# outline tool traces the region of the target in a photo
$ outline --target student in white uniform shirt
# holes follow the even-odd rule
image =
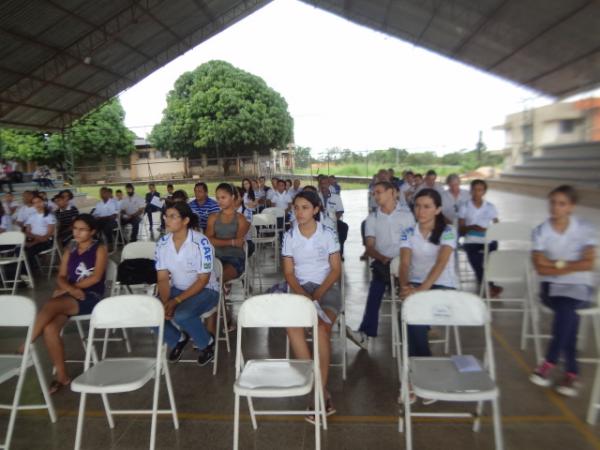
[[[459,210],[459,229],[460,235],[464,236],[464,248],[471,266],[476,276],[479,285],[481,285],[484,268],[483,266],[485,234],[487,229],[493,223],[498,222],[498,215],[496,207],[491,203],[484,199],[487,189],[487,183],[483,180],[477,179],[472,181],[470,187],[471,199],[462,205]],[[497,298],[503,289],[492,284],[491,287],[491,294],[493,298]],[[497,250],[497,242],[491,242],[488,246],[489,252]]]
[[[244,178],[242,181],[242,197],[244,208],[251,210],[252,213],[256,212],[258,204],[257,202],[256,195],[253,188],[251,180],[248,178]]]
[[[144,199],[135,194],[134,185],[128,182],[125,187],[127,195],[120,201],[120,207],[121,223],[123,227],[128,224],[131,224],[132,228],[130,242],[136,242],[138,238],[139,226],[145,211],[146,211],[147,205]]]
[[[458,215],[461,205],[468,202],[470,199],[470,193],[466,190],[460,188],[460,177],[456,174],[451,174],[446,178],[446,182],[448,189],[443,191],[441,196],[442,200],[442,212],[449,224],[457,225],[458,219]]]
[[[254,213],[251,209],[245,207],[243,203],[243,199],[244,189],[240,187],[235,187],[238,191],[238,197],[235,198],[236,211],[243,215],[246,219],[251,226]],[[248,258],[254,253],[255,249],[255,245],[252,239],[252,231],[250,226],[247,233],[245,237],[248,251]]]
[[[303,295],[314,301],[319,312],[319,347],[321,376],[325,397],[327,416],[335,413],[330,394],[326,388],[327,384],[331,350],[330,346],[331,328],[341,310],[342,302],[340,290],[338,284],[341,274],[340,248],[335,232],[319,223],[320,201],[315,193],[304,190],[297,194],[293,202],[296,220],[292,228],[285,234],[282,250],[284,276],[292,293]],[[288,334],[293,352],[297,359],[310,359],[311,355],[303,328],[288,328]],[[306,420],[314,422],[314,416],[309,415]]]
[[[0,233],[8,231],[12,231],[12,216],[5,211],[4,207],[0,203]]]
[[[349,226],[341,220],[344,212],[344,208],[341,197],[337,194],[331,192],[329,179],[327,176],[319,177],[319,196],[323,209],[323,214],[329,217],[332,222],[335,223],[335,227],[340,244],[340,252],[343,261],[344,249],[344,244],[347,239]]]
[[[291,209],[292,198],[290,196],[285,190],[285,180],[279,180],[276,182],[277,190],[273,189],[269,190],[270,198],[268,194],[268,203],[270,206],[279,208],[285,211],[284,218],[278,217],[277,220],[277,224],[278,228],[283,228],[285,222],[289,221],[288,215]]]
[[[571,186],[563,185],[554,189],[549,196],[550,218],[538,226],[533,231],[532,261],[541,281],[540,295],[544,304],[554,311],[554,321],[552,335],[544,361],[535,369],[530,378],[532,382],[540,386],[549,387],[552,383],[552,372],[562,356],[565,363],[565,374],[561,382],[557,384],[556,389],[560,394],[571,397],[578,395],[578,386],[579,370],[577,360],[577,340],[579,324],[578,309],[589,305],[593,295],[594,285],[594,269],[597,244],[597,231],[593,225],[581,219],[573,214],[577,200],[577,193]]]
[[[441,196],[444,190],[442,185],[436,181],[437,179],[437,174],[435,170],[431,169],[427,171],[422,183],[416,188],[415,193],[413,197],[413,202],[414,204],[414,199],[420,190],[427,188],[433,189],[437,191]]]
[[[52,247],[56,220],[54,216],[45,204],[43,199],[38,195],[34,195],[32,201],[35,212],[29,216],[25,223],[26,231],[25,233],[27,238],[26,245],[26,255],[28,259],[30,267],[36,267],[37,263],[34,257],[39,253]]]
[[[347,327],[347,337],[363,349],[367,349],[367,337],[377,337],[380,306],[386,287],[390,283],[389,268],[392,259],[400,254],[401,236],[406,229],[414,226],[415,221],[411,212],[400,205],[397,199],[397,190],[388,180],[375,183],[374,190],[376,201],[379,206],[377,211],[369,215],[366,222],[365,230],[367,255],[375,261],[371,264],[372,272],[372,277],[362,321],[357,332]]]
[[[456,289],[457,283],[454,261],[454,252],[457,240],[455,230],[451,225],[447,225],[442,212],[442,200],[438,192],[432,189],[423,189],[416,195],[414,211],[417,221],[416,225],[405,230],[400,245],[400,265],[399,278],[401,291],[400,298],[406,298],[414,293],[434,289]],[[408,325],[408,336],[409,356],[424,357],[431,356],[428,339],[429,325]]]
[[[4,208],[5,213],[10,215],[13,216],[16,212],[19,206],[19,204],[14,200],[14,196],[13,193],[6,193],[2,198],[2,205]]]
[[[98,225],[98,229],[102,231],[106,242],[110,244],[113,240],[113,231],[116,226],[116,221],[119,211],[116,203],[111,197],[111,193],[109,189],[103,186],[100,190],[101,201],[97,202],[93,211],[93,216],[97,219]]]
[[[22,195],[22,206],[17,210],[16,217],[16,225],[20,228],[24,228],[27,220],[31,215],[35,213],[35,209],[32,205],[33,196],[33,192],[29,191],[24,191]]]
[[[294,179],[292,183],[292,187],[288,189],[288,193],[292,199],[293,200],[295,196],[296,195],[301,191],[302,191],[300,179]]]
[[[209,334],[200,316],[217,305],[219,296],[219,285],[213,269],[215,252],[207,237],[198,230],[198,217],[186,203],[177,201],[167,207],[165,215],[167,233],[157,242],[155,258],[156,262],[158,294],[165,307],[165,326],[164,339],[170,349],[169,361],[178,362],[186,345],[191,337],[199,350],[198,365],[204,366],[214,359],[214,337]],[[177,328],[171,321],[177,323]]]

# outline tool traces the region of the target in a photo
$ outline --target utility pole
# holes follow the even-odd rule
[[[482,132],[480,129],[479,133],[479,137],[476,148],[477,151],[478,167],[481,167],[482,161],[482,152],[484,148],[484,144],[482,138]]]

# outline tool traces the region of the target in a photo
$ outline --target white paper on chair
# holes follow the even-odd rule
[[[162,208],[163,206],[163,202],[159,197],[155,196],[153,196],[150,202],[150,204],[159,208]]]
[[[460,373],[475,372],[479,372],[483,370],[480,365],[478,361],[474,356],[470,355],[453,355],[451,358],[456,368]]]
[[[316,300],[312,300],[315,305],[318,315],[318,316],[321,320],[327,324],[332,324],[331,320],[329,318],[321,307],[319,302]]]

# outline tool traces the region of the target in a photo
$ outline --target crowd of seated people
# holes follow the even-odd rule
[[[161,235],[156,242],[157,295],[165,306],[165,340],[170,350],[169,361],[177,363],[191,338],[195,344],[198,364],[204,366],[214,359],[214,323],[204,323],[200,316],[216,306],[220,288],[228,298],[228,282],[239,277],[246,269],[244,246],[250,255],[254,250],[251,232],[253,217],[271,206],[283,210],[282,273],[290,292],[308,297],[319,311],[320,361],[328,415],[336,412],[328,385],[331,329],[341,311],[340,277],[348,226],[343,220],[342,188],[334,177],[320,175],[315,186],[303,186],[300,179],[278,179],[246,178],[239,185],[220,183],[212,194],[205,182],[196,182],[191,200],[186,192],[169,184],[164,198],[151,183],[145,199],[136,195],[134,185],[127,183],[123,197],[114,199],[110,187],[100,188],[100,199],[91,215],[79,214],[69,191],[63,191],[48,203],[37,193],[25,192],[20,208],[8,194],[2,199],[0,232],[19,227],[27,233],[27,258],[48,247],[58,225],[57,236],[65,249],[57,280],[57,290],[41,310],[34,329],[34,339],[43,335],[57,373],[51,389],[56,392],[71,381],[64,365],[64,352],[59,332],[70,315],[88,313],[101,298],[107,254],[117,220],[132,227],[131,241],[136,241],[143,216],[161,210]],[[459,239],[478,283],[483,283],[483,246],[486,230],[500,218],[496,207],[486,199],[487,183],[481,179],[471,180],[468,190],[462,188],[459,176],[451,173],[442,187],[433,169],[423,175],[407,170],[397,178],[393,170],[380,169],[370,184],[367,216],[361,228],[365,250],[362,259],[369,260],[372,273],[359,329],[347,329],[347,337],[362,350],[369,351],[369,342],[378,336],[379,311],[384,293],[390,284],[390,263],[396,257],[400,258],[399,285],[401,298],[432,289],[456,289],[460,286],[454,263]],[[550,373],[564,356],[566,360],[566,373],[556,390],[565,395],[577,395],[579,369],[576,362],[577,310],[591,301],[593,264],[597,244],[593,227],[573,214],[578,196],[572,187],[562,186],[550,192],[550,218],[534,230],[532,263],[542,280],[543,301],[555,312],[553,334],[545,360],[532,372],[531,381],[542,386],[551,385]],[[409,356],[431,357],[428,339],[429,326],[409,326]],[[311,358],[304,329],[287,329],[293,354],[298,358]],[[224,265],[220,283],[214,275],[215,257]],[[490,290],[492,297],[500,296],[503,288],[493,285]],[[85,274],[73,266],[84,263]],[[411,391],[411,401],[417,400]]]

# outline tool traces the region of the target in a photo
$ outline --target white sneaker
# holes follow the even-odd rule
[[[360,331],[353,331],[350,327],[346,326],[346,332],[347,338],[353,342],[356,345],[362,349],[368,350],[368,338],[366,334]]]

